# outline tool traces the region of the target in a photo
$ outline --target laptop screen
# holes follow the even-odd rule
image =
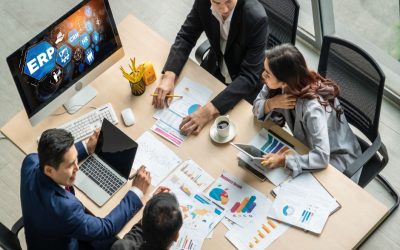
[[[95,153],[105,162],[122,176],[128,178],[132,167],[135,156],[137,150],[138,144],[123,132],[106,119],[103,119],[102,127],[100,133],[97,144],[95,149]]]

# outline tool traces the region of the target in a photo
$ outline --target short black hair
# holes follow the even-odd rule
[[[41,135],[38,146],[39,165],[41,170],[44,171],[44,166],[47,165],[51,166],[57,170],[58,170],[60,164],[63,160],[64,155],[74,144],[74,139],[71,133],[63,129],[49,129],[45,131]]]
[[[143,235],[146,247],[152,249],[165,249],[169,246],[173,239],[173,238],[182,226],[183,220],[178,201],[175,196],[170,193],[159,193],[148,201],[144,209],[142,221]]]

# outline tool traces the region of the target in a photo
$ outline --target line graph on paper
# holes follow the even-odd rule
[[[139,146],[134,160],[133,167],[136,170],[142,165],[146,166],[147,170],[151,172],[152,179],[151,184],[156,187],[173,169],[178,166],[181,160],[177,155],[162,143],[155,138],[150,132],[146,132],[141,135],[137,141]]]

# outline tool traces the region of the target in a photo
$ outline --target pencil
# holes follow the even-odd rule
[[[261,161],[262,166],[263,165],[267,163],[267,160],[262,160],[264,161]]]
[[[173,97],[177,98],[181,98],[184,96],[180,95],[166,95],[166,97],[170,97],[175,98]],[[152,96],[157,96],[159,95],[154,93],[152,94],[150,95]]]

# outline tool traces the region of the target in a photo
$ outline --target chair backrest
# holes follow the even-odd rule
[[[20,242],[18,238],[17,234],[10,230],[5,226],[1,223],[0,224],[0,246],[2,249],[9,250],[20,250],[21,248]]]
[[[322,76],[333,80],[340,85],[342,91],[339,99],[344,109],[345,115],[349,123],[358,128],[372,143],[378,135],[379,121],[385,78],[383,72],[373,58],[368,55],[364,50],[349,42],[339,38],[324,36],[319,61],[318,71]]]
[[[267,49],[271,48],[278,44],[287,43],[295,44],[297,27],[298,23],[298,19],[300,6],[296,0],[258,0],[264,7],[268,16],[269,29],[269,33],[267,43]]]

